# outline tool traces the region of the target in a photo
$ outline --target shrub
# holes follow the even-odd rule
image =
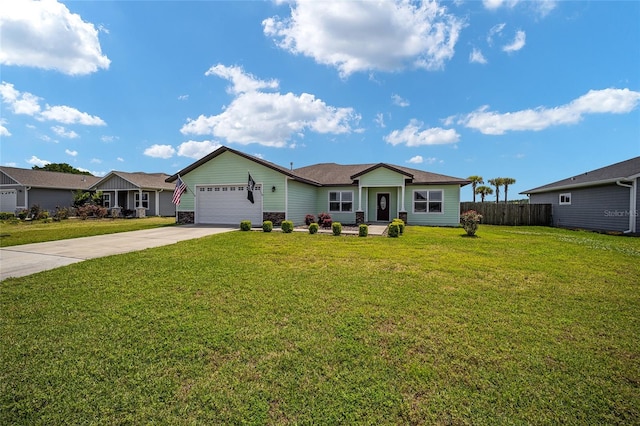
[[[317,223],[311,223],[309,226],[309,233],[311,234],[315,234],[318,232],[319,226]]]
[[[332,225],[332,231],[334,236],[340,236],[342,231],[342,226],[340,222],[333,222]]]
[[[103,207],[95,205],[88,204],[77,208],[77,214],[81,219],[85,220],[89,217],[102,218],[106,217],[108,210]]]
[[[281,228],[283,233],[290,233],[292,232],[294,228],[293,223],[292,221],[284,220],[286,221],[282,221]]]
[[[389,225],[388,230],[388,236],[394,238],[395,238],[399,237],[400,233],[400,227],[398,223],[397,222],[393,222]]]
[[[398,218],[394,219],[393,219],[392,223],[397,223],[399,227],[399,234],[402,235],[404,234],[405,225],[404,221]]]
[[[6,212],[0,212],[0,220],[9,220],[15,218],[15,214],[14,213]]]
[[[273,228],[273,224],[272,221],[264,221],[262,227],[264,232],[271,232]]]
[[[25,220],[27,217],[29,213],[29,211],[25,209],[23,209],[18,212],[17,217],[21,220]]]
[[[250,220],[244,220],[240,222],[240,230],[243,231],[250,231],[252,225]]]
[[[327,213],[322,213],[318,214],[318,221],[319,225],[323,228],[331,228],[332,226],[332,220],[331,216]]]
[[[366,224],[360,224],[359,227],[359,237],[367,237],[368,235],[368,225]]]
[[[56,209],[52,219],[55,221],[59,221],[68,219],[70,214],[68,208],[64,207],[56,206]]]
[[[316,222],[315,216],[311,214],[307,214],[305,217],[305,223],[307,226],[311,225],[311,224]]]
[[[460,219],[461,224],[468,236],[474,236],[477,230],[482,217],[477,211],[473,210],[469,210],[461,214]]]

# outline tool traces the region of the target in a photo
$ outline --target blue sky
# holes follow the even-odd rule
[[[454,176],[513,177],[517,182],[508,189],[512,199],[521,191],[640,155],[640,2],[534,1],[507,0],[432,2],[135,1],[14,2],[4,3],[0,23],[2,42],[0,49],[0,165],[28,168],[49,162],[66,163],[101,176],[112,170],[174,173],[223,144],[283,166],[299,167],[322,162],[349,164],[387,162]],[[461,199],[471,200],[471,187],[464,187]]]

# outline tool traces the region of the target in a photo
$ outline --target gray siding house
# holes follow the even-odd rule
[[[553,226],[569,228],[578,228],[598,231],[619,232],[634,234],[640,234],[640,156],[631,159],[522,192],[530,197],[530,204],[551,204]]]
[[[165,182],[169,175],[162,173],[146,173],[140,172],[132,173],[117,171],[113,171],[91,186],[91,190],[102,191],[103,206],[111,210],[121,213],[127,210],[134,212],[137,217],[154,216],[175,216],[175,205],[171,202],[175,185]]]
[[[58,207],[70,207],[73,203],[73,192],[79,190],[88,190],[101,179],[97,177],[84,175],[0,166],[0,211],[13,213],[37,205],[42,209],[52,212]]]

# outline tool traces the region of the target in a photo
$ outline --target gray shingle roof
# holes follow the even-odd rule
[[[175,185],[166,181],[169,175],[162,173],[127,172],[117,171],[112,171],[103,178],[102,178],[100,182],[105,182],[110,179],[114,175],[126,180],[132,184],[142,189],[167,190],[174,190]]]
[[[371,164],[341,165],[334,163],[323,163],[299,168],[292,170],[224,146],[193,163],[167,179],[168,182],[174,182],[179,175],[184,175],[221,154],[227,151],[234,153],[264,166],[280,172],[296,180],[318,186],[325,185],[334,186],[352,185],[359,176],[378,167],[384,167],[407,176],[413,184],[457,184],[463,186],[471,182],[467,180],[444,175],[437,174],[415,169],[383,163]]]
[[[37,170],[0,166],[0,171],[22,186],[28,187],[47,188],[70,189],[74,190],[81,189],[88,189],[101,179],[94,176],[66,173]]]
[[[593,186],[616,182],[618,180],[628,180],[631,178],[640,176],[640,156],[581,174],[521,192],[521,194],[527,194],[548,192],[566,188]]]

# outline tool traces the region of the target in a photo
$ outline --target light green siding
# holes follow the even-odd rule
[[[356,220],[356,211],[358,207],[358,186],[346,186],[342,187],[322,187],[317,189],[316,209],[315,216],[319,213],[324,212],[331,214],[332,221],[347,224],[355,224]],[[349,191],[353,192],[353,208],[351,212],[331,212],[329,204],[329,193],[334,191]]]
[[[311,185],[298,182],[292,180],[288,180],[288,193],[287,220],[293,221],[296,226],[304,224],[304,219],[307,214],[312,214],[316,217],[318,212],[316,208],[316,187]]]
[[[367,186],[368,187],[402,186],[406,176],[383,167],[380,167],[359,177],[360,182],[363,187]]]
[[[408,224],[413,225],[451,226],[458,226],[460,215],[460,191],[458,185],[421,185],[419,186],[407,186],[405,197],[405,208],[407,212],[407,218]],[[413,199],[415,190],[443,190],[443,213],[414,213],[414,208]]]
[[[256,183],[262,185],[263,207],[263,212],[283,212],[285,207],[285,176],[279,172],[242,157],[229,152],[223,153],[181,177],[190,189],[182,195],[178,211],[194,211],[195,207],[194,199],[195,185],[214,185],[218,184],[247,185],[249,172]],[[271,191],[275,185],[276,191]]]

